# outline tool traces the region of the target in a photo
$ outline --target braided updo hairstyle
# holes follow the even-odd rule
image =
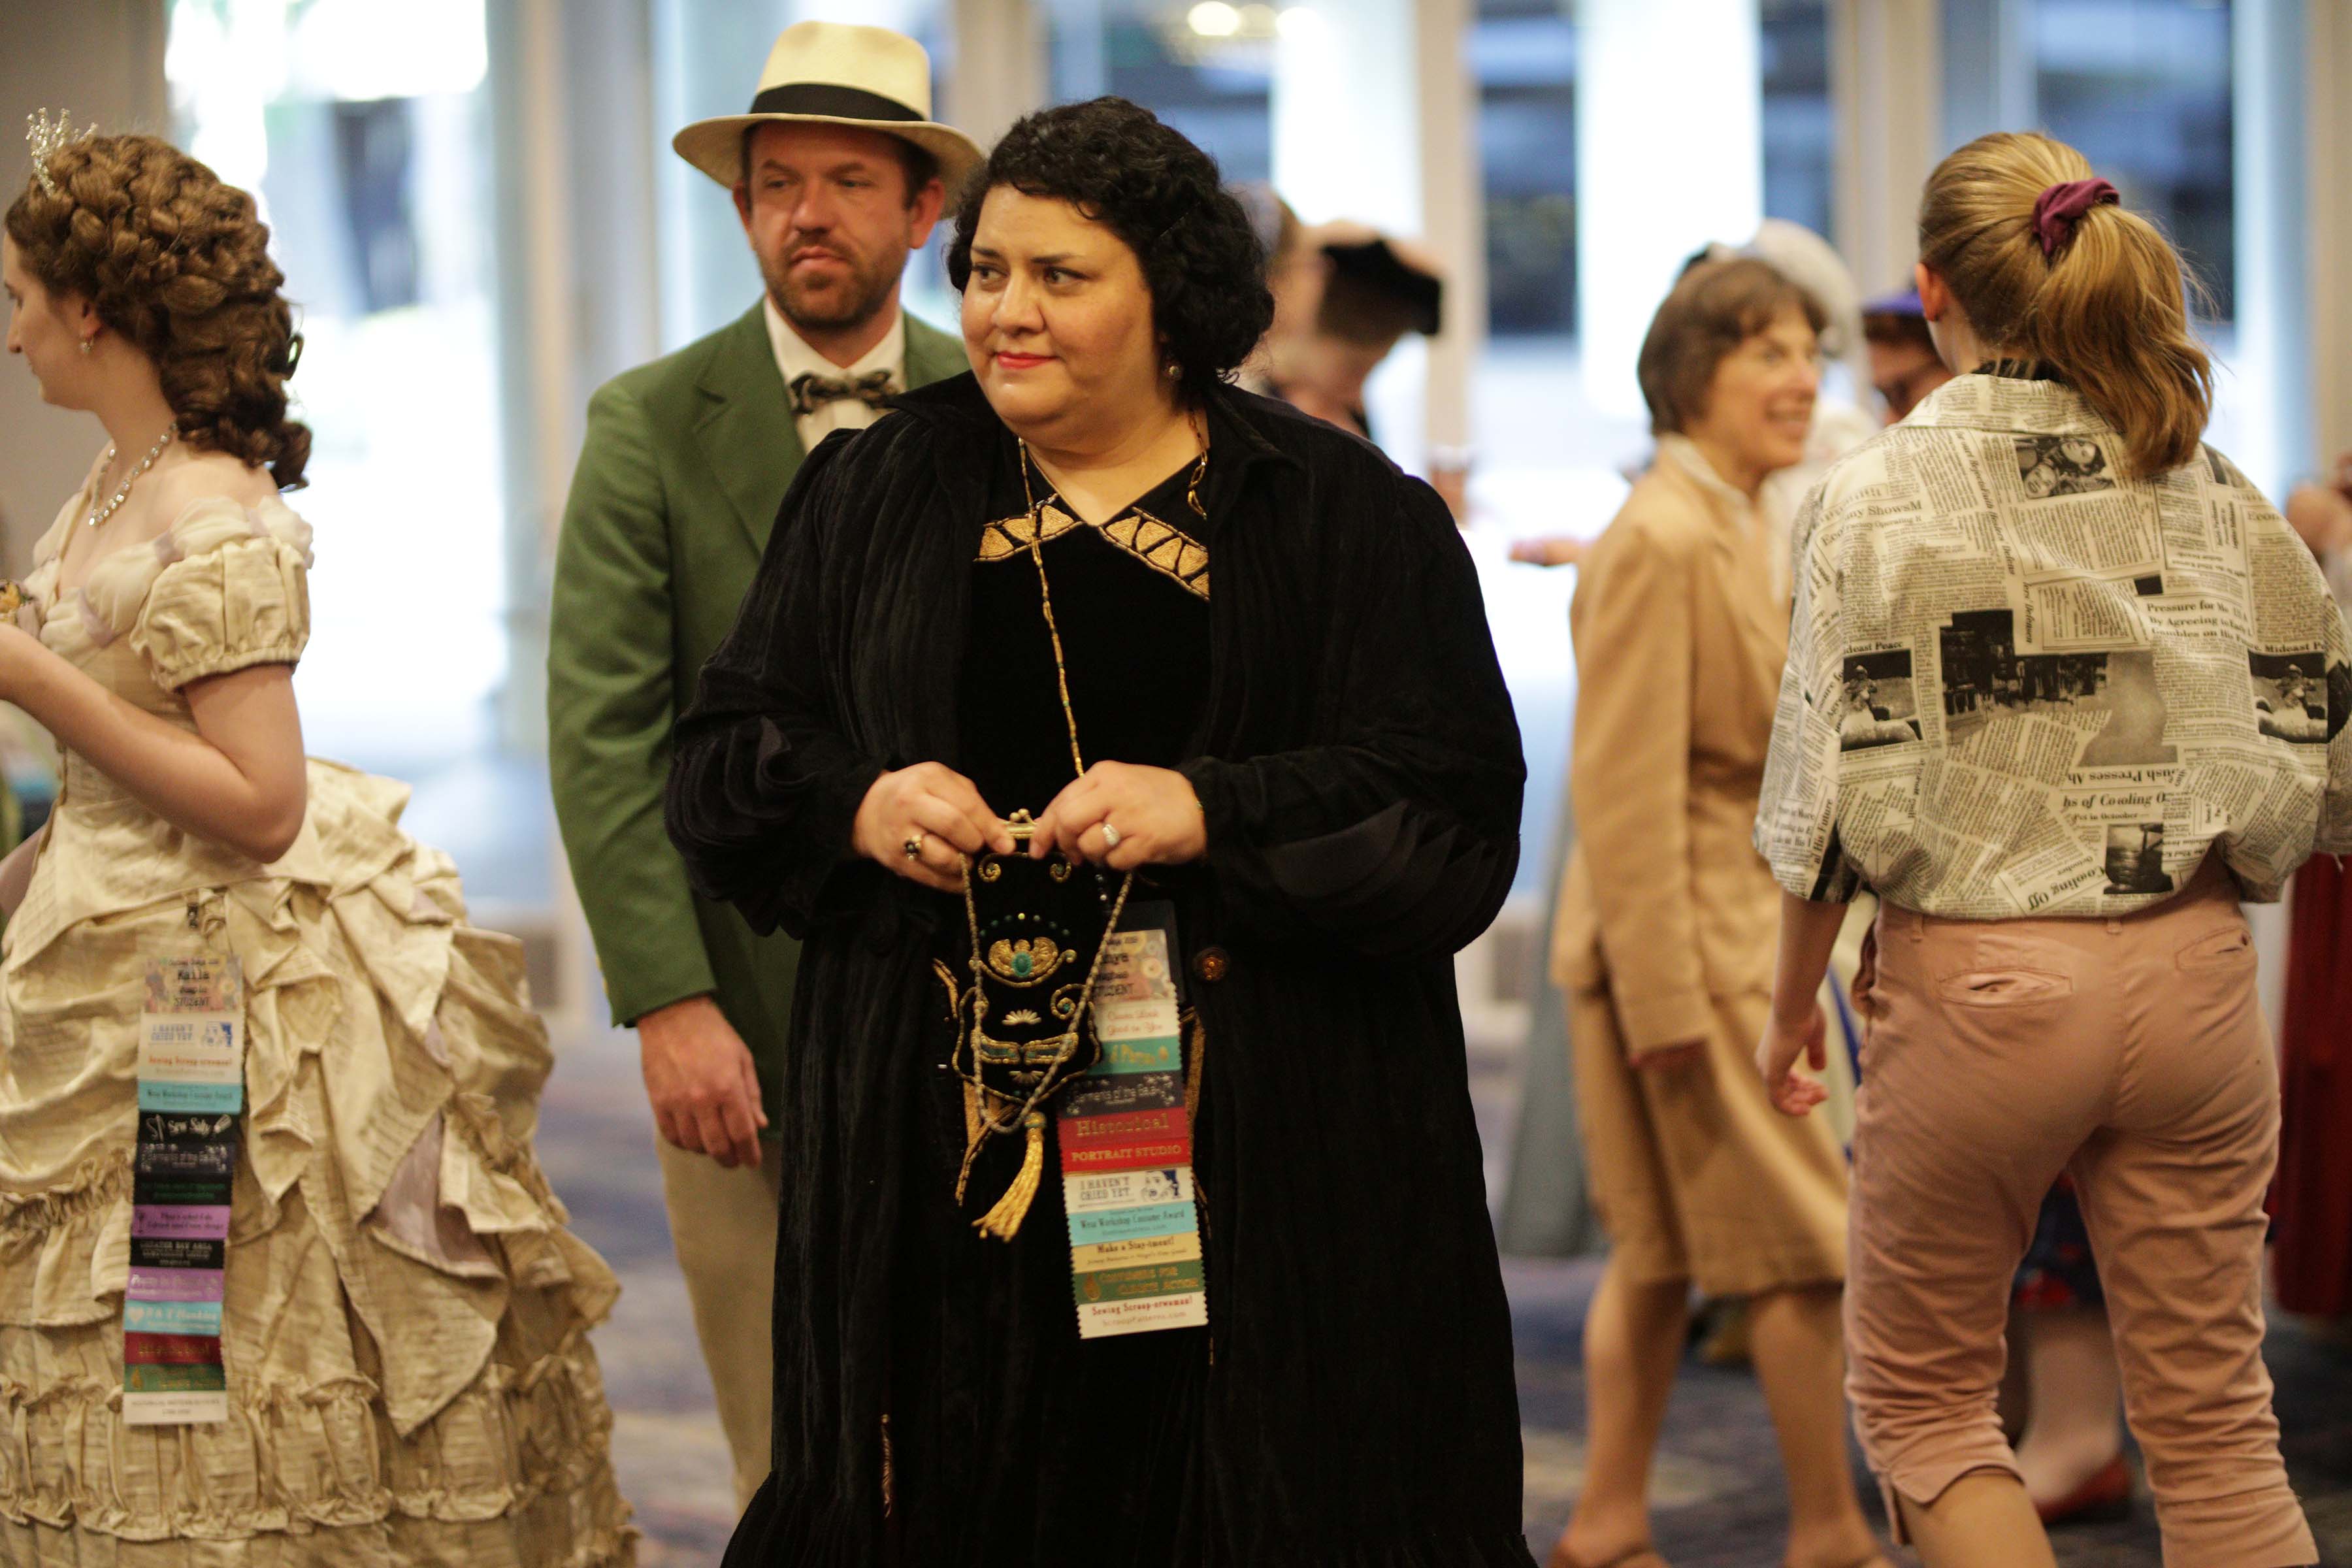
[[[268,468],[279,489],[299,488],[312,441],[308,426],[289,417],[285,384],[299,355],[291,307],[281,293],[285,277],[268,253],[268,234],[249,193],[224,183],[212,170],[160,139],[140,133],[86,138],[58,150],[46,163],[57,195],[34,178],[6,212],[5,227],[26,269],[53,295],[79,297],[93,304],[100,321],[152,360],[184,442]]]

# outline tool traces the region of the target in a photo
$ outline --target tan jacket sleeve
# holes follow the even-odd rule
[[[1572,741],[1571,784],[1579,839],[1590,873],[1594,913],[1614,1009],[1633,1056],[1705,1038],[1715,1017],[1701,966],[1690,859],[1690,755],[1694,677],[1694,570],[1690,542],[1629,513],[1611,526],[1586,563],[1570,610],[1579,679]]]

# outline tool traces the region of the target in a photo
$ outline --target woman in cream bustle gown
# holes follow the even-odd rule
[[[46,831],[0,868],[0,1561],[21,1568],[603,1567],[634,1563],[634,1536],[609,1464],[610,1418],[588,1332],[617,1294],[611,1270],[573,1236],[530,1149],[536,1098],[551,1062],[513,940],[468,926],[452,862],[399,832],[404,786],[303,756],[289,675],[307,641],[310,528],[277,494],[299,479],[309,433],[284,416],[296,340],[251,198],[154,138],[113,135],[52,146],[8,214],[1,264],[12,309],[8,337],[52,403],[96,413],[116,439],[37,548],[18,626],[0,626],[0,699],[22,705],[59,738],[61,790]],[[231,1204],[220,1351],[229,1395],[226,1424],[133,1426],[121,1415],[141,1007],[149,963],[194,951],[235,955],[243,973],[245,1115]]]

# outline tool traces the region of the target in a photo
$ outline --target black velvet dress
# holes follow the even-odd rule
[[[1209,1331],[1196,1328],[1080,1341],[1053,1122],[1048,1119],[1046,1181],[1011,1243],[979,1237],[971,1224],[1010,1184],[1021,1153],[1018,1138],[997,1139],[978,1161],[964,1205],[952,1197],[965,1138],[960,1080],[935,1067],[925,1078],[919,1121],[908,1140],[891,1338],[892,1495],[885,1561],[898,1565],[1097,1563],[1106,1568],[1155,1568],[1192,1560],[1180,1542],[1184,1500],[1195,1480]],[[1040,543],[1083,758],[1174,767],[1198,722],[1208,689],[1210,628],[1205,571],[1187,579],[1172,568],[1206,558],[1176,523],[1200,524],[1185,502],[1190,464],[1100,529],[1075,521],[1036,477],[1047,536]],[[1016,461],[1007,442],[990,498],[991,526],[973,565],[959,701],[961,767],[997,814],[1042,813],[1076,773]],[[940,932],[934,953],[960,976],[970,952],[965,928],[952,922]],[[1165,896],[1180,874],[1160,872],[1131,897]],[[954,1030],[942,1019],[932,1051],[944,1063]],[[1109,895],[1118,876],[1081,870]]]
[[[968,1221],[1003,1190],[1016,1150],[993,1148],[960,1210],[952,1194],[963,1132],[937,960],[961,954],[961,900],[919,886],[853,851],[856,812],[877,774],[933,759],[976,777],[994,810],[1041,809],[1070,774],[1027,555],[982,563],[989,523],[1021,512],[1010,437],[970,376],[908,394],[870,430],[825,441],[801,468],[740,616],[679,725],[667,820],[697,887],[803,941],[783,1079],[775,1321],[775,1468],[730,1544],[728,1568],[1528,1568],[1510,1333],[1471,1108],[1452,955],[1489,922],[1512,881],[1524,764],[1470,560],[1441,500],[1361,441],[1265,398],[1220,392],[1203,410],[1213,454],[1199,521],[1176,495],[1146,501],[1205,551],[1128,551],[1083,526],[1045,547],[1087,756],[1175,764],[1200,798],[1208,852],[1159,880],[1180,938],[1201,1074],[1194,1145],[1209,1327],[1078,1342],[1058,1184],[1049,1175],[1013,1244],[980,1238]]]

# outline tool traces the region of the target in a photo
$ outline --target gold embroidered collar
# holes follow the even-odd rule
[[[1083,520],[1049,501],[1037,509],[1035,521],[1025,512],[986,524],[976,562],[985,563],[1027,552],[1034,532],[1040,546],[1079,526],[1095,526],[1103,538],[1204,601],[1209,597],[1209,558],[1206,547],[1170,523],[1133,507],[1100,525],[1086,525]]]

